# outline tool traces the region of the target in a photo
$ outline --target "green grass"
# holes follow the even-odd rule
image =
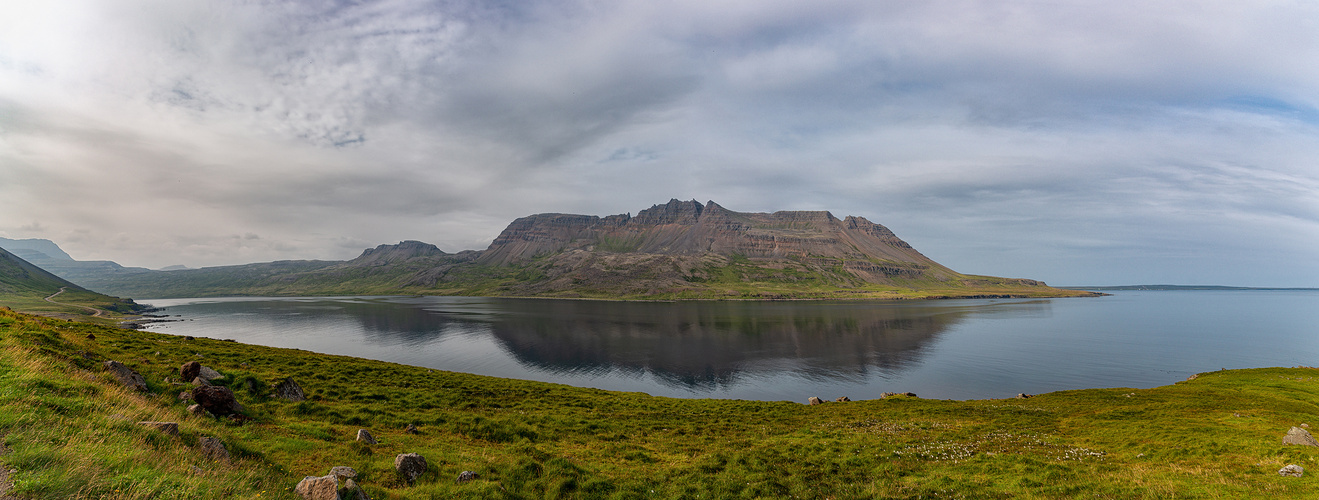
[[[439,371],[361,359],[119,329],[0,311],[0,434],[10,451],[0,461],[16,469],[16,494],[34,498],[292,498],[291,488],[305,475],[324,475],[332,465],[353,466],[372,498],[1311,498],[1319,494],[1314,477],[1282,478],[1275,471],[1292,462],[1319,473],[1318,449],[1280,444],[1289,426],[1319,422],[1319,370],[1273,368],[1205,373],[1194,380],[1154,389],[1093,389],[1051,393],[1024,400],[939,401],[904,397],[811,406],[790,402],[672,399]],[[189,417],[174,396],[183,388],[165,383],[181,363],[195,359],[226,374],[252,420],[245,423]],[[103,359],[116,359],[141,372],[157,395],[143,396],[122,391],[99,367]],[[295,404],[246,389],[249,377],[267,386],[293,376],[312,399]],[[207,463],[189,451],[199,436],[219,436],[240,459],[230,465]],[[432,466],[416,484],[408,485],[391,470],[395,454],[419,452]],[[184,431],[178,439],[153,433],[132,424],[139,420],[177,420]],[[353,442],[357,428],[368,428],[382,443],[371,447]],[[458,483],[456,477],[465,469],[481,474],[477,481]],[[401,431],[410,422],[421,428],[417,436]],[[801,394],[831,398],[845,394]]]

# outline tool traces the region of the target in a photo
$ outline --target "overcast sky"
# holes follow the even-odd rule
[[[1311,2],[803,1],[309,1],[45,0],[0,3],[0,237],[52,239],[78,260],[106,259],[142,267],[223,265],[286,259],[349,259],[378,244],[415,238],[449,251],[485,248],[512,218],[543,212],[630,214],[672,198],[710,200],[737,211],[826,210],[883,223],[928,256],[961,272],[1042,279],[1056,285],[1160,283],[1319,287],[1319,4]]]

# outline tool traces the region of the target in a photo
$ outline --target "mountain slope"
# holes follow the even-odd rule
[[[127,313],[138,311],[143,308],[129,300],[119,299],[90,291],[55,275],[5,250],[0,247],[0,305],[23,311],[71,317],[97,314],[96,309]],[[47,298],[59,294],[58,302]]]

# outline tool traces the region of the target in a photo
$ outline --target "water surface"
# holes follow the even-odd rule
[[[917,392],[921,397],[963,399],[999,397],[1092,387],[1151,387],[1179,381],[1194,373],[1225,368],[1319,365],[1319,291],[1131,291],[1098,298],[917,301],[692,302],[658,303],[451,297],[383,297],[164,299],[139,301],[161,307],[177,321],[150,325],[148,330],[363,357],[446,370],[668,396],[804,401],[806,397],[872,399],[884,392]]]

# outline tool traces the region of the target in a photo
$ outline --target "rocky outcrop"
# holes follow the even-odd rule
[[[233,393],[229,388],[218,386],[199,386],[192,390],[193,399],[205,410],[215,415],[224,416],[242,411],[242,406],[237,402]]]
[[[104,367],[122,384],[128,388],[140,392],[147,392],[148,390],[144,377],[121,363],[112,360],[104,362]]]
[[[275,391],[277,396],[286,400],[296,402],[304,401],[306,398],[303,389],[290,376],[276,386]]]
[[[1298,427],[1291,427],[1287,433],[1283,438],[1283,443],[1286,444],[1308,446],[1319,446],[1319,442],[1305,429]]]
[[[395,467],[397,472],[409,483],[415,482],[416,479],[426,471],[427,467],[426,459],[415,453],[398,454],[395,459]]]
[[[307,476],[296,485],[295,491],[303,500],[340,500],[339,494],[338,479],[333,475],[320,476],[322,477],[311,476]]]

